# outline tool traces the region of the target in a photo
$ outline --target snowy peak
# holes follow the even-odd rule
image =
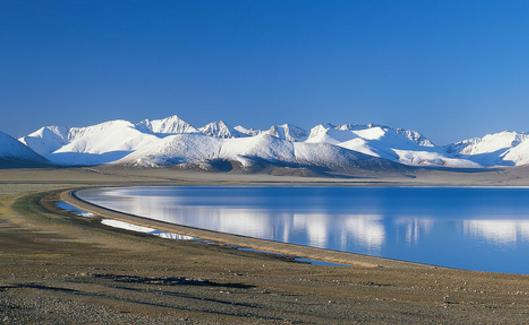
[[[299,127],[293,125],[287,124],[280,125],[275,125],[271,126],[268,130],[262,132],[281,139],[293,142],[298,142],[307,140],[308,135],[307,131]]]
[[[223,120],[211,122],[198,129],[200,132],[206,135],[218,138],[230,138],[246,136],[246,134],[240,132],[234,128],[227,125]]]
[[[433,147],[436,145],[417,131],[413,130],[397,128],[395,131],[398,135],[404,136],[404,137],[420,146],[427,147]]]
[[[485,135],[484,137],[480,138],[478,137],[464,140],[451,145],[451,149],[461,154],[472,155],[490,153],[512,148],[529,138],[529,135],[525,133],[521,133],[510,131],[503,131],[497,133]]]
[[[68,129],[63,127],[57,126],[45,126],[19,139],[19,141],[26,145],[39,154],[44,156],[53,152],[63,146],[68,142]]]
[[[321,142],[338,143],[351,140],[359,137],[367,141],[372,141],[376,140],[380,141],[384,139],[384,138],[393,142],[408,142],[419,146],[428,147],[432,147],[436,146],[432,142],[417,131],[399,128],[395,129],[390,127],[373,124],[362,125],[346,124],[335,125],[327,123],[317,125],[311,129],[307,142]]]
[[[319,124],[311,128],[310,132],[306,141],[308,143],[326,143],[335,144],[346,141],[350,140],[354,137],[350,131],[346,129],[341,129],[333,124],[327,123]]]
[[[72,149],[83,152],[99,153],[111,151],[126,150],[133,150],[137,148],[148,140],[157,138],[155,136],[143,133],[136,128],[131,122],[123,120],[116,120],[90,126],[79,128],[71,128],[69,132],[69,138],[70,142],[64,147],[58,150],[62,152]]]
[[[76,127],[68,129],[52,127],[40,129],[25,137],[21,138],[22,142],[32,149],[41,152],[43,156],[57,164],[66,165],[97,165],[112,162],[128,154],[141,146],[149,143],[158,137],[153,135],[139,131],[133,123],[123,120],[115,120],[85,127]]]
[[[199,133],[184,133],[167,136],[159,139],[148,146],[144,146],[120,160],[116,163],[144,167],[163,167],[177,165],[191,162],[196,163],[207,161],[215,158],[220,148],[221,139],[219,139]]]
[[[521,166],[529,164],[529,138],[526,138],[518,144],[511,148],[506,151],[501,156],[502,160],[506,162],[507,166],[509,161],[515,166]]]
[[[161,119],[152,120],[146,119],[136,124],[136,127],[141,130],[156,134],[165,135],[170,134],[193,133],[198,132],[198,130],[190,124],[182,119],[178,115],[174,115],[169,117]]]
[[[481,166],[471,161],[451,156],[442,148],[437,147],[429,140],[417,131],[398,128],[397,129],[381,125],[373,124],[362,125],[350,124],[342,124],[338,125],[328,124],[320,124],[311,129],[311,132],[306,142],[313,143],[328,143],[369,155],[386,159],[408,165],[419,166],[468,167],[476,168]]]
[[[249,136],[253,136],[258,135],[261,131],[251,128],[247,128],[241,125],[238,125],[234,127],[234,129],[242,134]]]
[[[410,141],[420,146],[431,147],[436,146],[431,141],[418,132],[418,131],[400,128],[394,128],[387,126],[370,123],[365,125],[359,124],[342,124],[334,126],[331,124],[326,125],[327,130],[330,127],[338,131],[349,131],[367,140],[378,140],[384,137],[402,138]]]
[[[258,167],[265,163],[278,166],[291,167],[310,167],[344,173],[353,172],[359,168],[378,171],[383,170],[398,170],[404,166],[381,159],[365,155],[327,144],[313,144],[301,142],[291,142],[277,137],[262,133],[256,136],[249,137],[222,139],[195,133],[196,134],[182,134],[166,137],[155,145],[143,148],[122,159],[117,163],[141,167],[164,167],[178,165],[202,168],[212,161],[219,160],[232,162],[246,168]]]
[[[378,164],[384,162],[401,165],[459,168],[475,168],[505,166],[519,166],[529,164],[529,134],[506,131],[461,141],[447,146],[438,146],[417,131],[374,124],[318,124],[308,132],[301,128],[289,124],[275,125],[266,130],[255,130],[240,126],[232,127],[221,120],[208,123],[198,130],[178,116],[174,115],[163,119],[147,120],[135,123],[124,120],[116,120],[84,127],[65,128],[56,126],[43,127],[19,139],[18,146],[10,145],[3,148],[5,157],[8,149],[15,151],[14,155],[43,160],[42,156],[56,164],[69,165],[94,165],[126,162],[130,164],[145,166],[167,166],[185,164],[207,164],[213,160],[225,160],[247,166],[263,162],[284,166],[317,166],[328,169],[338,166],[354,166],[357,162],[346,161],[368,157]]]
[[[464,140],[447,146],[447,150],[452,153],[477,161],[486,166],[520,166],[529,164],[529,134],[511,131],[504,131],[486,135],[483,137],[477,137]]]

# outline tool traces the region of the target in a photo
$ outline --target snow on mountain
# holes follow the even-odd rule
[[[509,149],[515,147],[523,141],[529,138],[528,134],[509,131],[505,131],[497,133],[485,135],[483,138],[473,138],[461,141],[451,145],[452,150],[461,154],[472,155],[491,153]]]
[[[49,162],[44,158],[16,139],[0,131],[0,167],[33,167],[49,165]]]
[[[328,144],[317,144],[287,141],[267,134],[261,134],[251,137],[221,139],[198,134],[181,134],[164,138],[156,144],[142,148],[122,159],[118,163],[142,167],[158,167],[171,166],[177,164],[194,164],[199,165],[205,161],[219,159],[240,163],[244,167],[249,167],[264,162],[281,166],[326,168],[330,170],[345,172],[355,168],[369,168],[377,170],[381,169],[398,168],[398,165],[385,160],[355,152]]]
[[[68,143],[68,129],[63,127],[55,126],[45,126],[25,136],[20,138],[19,141],[28,146],[33,150],[39,154],[44,156],[49,154],[53,152]]]
[[[246,134],[240,132],[234,128],[227,125],[223,120],[211,122],[198,129],[200,132],[206,135],[218,138],[229,138],[247,136]]]
[[[328,143],[369,155],[382,158],[412,166],[431,166],[446,167],[469,168],[479,168],[479,164],[470,160],[449,155],[444,149],[436,146],[428,139],[416,131],[404,129],[397,129],[373,124],[361,125],[341,124],[343,125],[321,124],[311,129],[311,131],[306,142],[311,143]]]
[[[480,138],[479,137],[468,139],[452,144],[447,147],[448,151],[473,160],[487,166],[520,166],[529,163],[529,134],[510,131],[504,131],[486,135]]]
[[[311,129],[308,137],[305,142],[310,143],[323,143],[336,144],[348,141],[358,137],[349,130],[343,130],[331,124],[327,123],[325,124],[320,124],[315,126]]]
[[[262,132],[259,130],[254,129],[250,128],[247,128],[241,125],[238,125],[234,127],[235,130],[243,134],[250,136],[254,136]]]
[[[415,166],[444,167],[457,168],[480,168],[484,167],[480,163],[467,159],[455,157],[452,157],[441,151],[433,151],[402,150],[394,149],[393,150],[398,156],[397,162],[398,161],[406,165]]]
[[[220,139],[198,133],[185,133],[167,136],[139,149],[127,156],[116,162],[142,167],[157,167],[170,166],[185,163],[196,163],[217,158],[221,145],[222,139]]]
[[[165,166],[190,163],[196,165],[217,159],[237,162],[242,166],[252,166],[260,161],[286,166],[297,166],[302,165],[344,169],[344,166],[352,166],[359,160],[369,156],[375,165],[383,161],[415,166],[470,168],[508,166],[518,166],[529,164],[529,134],[506,131],[461,141],[447,146],[438,146],[416,131],[371,124],[364,125],[346,124],[337,125],[319,124],[312,128],[309,133],[302,129],[288,124],[277,125],[263,131],[238,126],[233,128],[222,121],[211,122],[198,130],[174,114],[167,118],[155,120],[144,120],[138,123],[118,120],[85,127],[67,128],[48,126],[39,129],[18,140],[54,163],[66,165],[93,165],[118,162],[142,166]]]
[[[529,138],[524,138],[526,139],[512,148],[508,150],[501,156],[502,160],[506,162],[511,162],[515,166],[521,166],[529,164]]]
[[[115,120],[87,127],[71,128],[68,132],[68,143],[46,156],[50,160],[59,164],[74,165],[91,165],[108,163],[120,159],[142,146],[147,145],[158,139],[155,135],[144,133],[137,129],[134,124],[123,120]]]
[[[263,133],[253,137],[234,139],[230,141],[224,141],[219,152],[219,158],[239,161],[244,166],[251,162],[252,159],[258,159],[270,162],[292,163],[296,161],[295,158],[293,143],[292,143]]]
[[[281,125],[276,125],[272,126],[267,130],[262,132],[262,133],[271,135],[275,137],[289,141],[295,142],[304,141],[306,140],[308,135],[307,131],[299,127],[293,125],[287,124],[283,124]]]
[[[348,141],[359,137],[365,140],[389,140],[393,142],[399,142],[406,145],[412,144],[424,147],[433,147],[435,146],[430,140],[426,138],[417,131],[397,128],[395,129],[385,126],[372,124],[364,125],[359,125],[347,124],[335,125],[327,123],[328,124],[320,124],[311,129],[307,142],[316,142],[339,143]]]
[[[196,128],[176,115],[174,115],[169,117],[161,119],[152,120],[146,119],[136,124],[137,128],[142,131],[162,135],[172,134],[191,133],[199,132]]]

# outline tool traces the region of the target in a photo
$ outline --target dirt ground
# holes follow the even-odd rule
[[[521,324],[529,322],[529,276],[486,273],[454,270],[350,254],[335,255],[317,250],[301,250],[281,244],[268,244],[243,238],[220,237],[217,243],[169,240],[105,227],[95,219],[80,218],[56,209],[53,204],[63,190],[84,186],[138,184],[171,184],[249,182],[296,182],[300,179],[243,176],[238,178],[205,174],[185,174],[161,172],[157,175],[81,169],[65,171],[18,170],[0,173],[0,324],[63,324],[67,323],[138,324],[347,324],[361,323],[412,324],[416,323],[455,324]],[[292,258],[240,251],[226,244],[230,240],[253,247],[262,244],[273,250],[348,262],[349,266],[317,266],[294,262]],[[525,180],[523,172],[514,176],[506,183],[521,185]],[[352,180],[359,184],[370,183],[366,180]],[[318,183],[336,181],[316,179]]]

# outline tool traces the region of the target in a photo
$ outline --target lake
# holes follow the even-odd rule
[[[107,208],[162,221],[228,233],[285,242],[423,263],[474,270],[529,274],[529,189],[523,188],[396,188],[310,187],[279,187],[227,186],[223,187],[179,186],[161,187],[146,187],[107,188],[83,190],[77,194],[82,199]]]

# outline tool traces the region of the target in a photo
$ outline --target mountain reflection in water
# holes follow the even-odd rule
[[[78,194],[83,199],[108,208],[167,222],[240,235],[298,244],[447,266],[479,270],[521,273],[529,273],[529,267],[525,262],[529,257],[529,190],[521,188],[502,189],[486,188],[373,188],[318,187],[139,187],[92,189],[82,191]]]

